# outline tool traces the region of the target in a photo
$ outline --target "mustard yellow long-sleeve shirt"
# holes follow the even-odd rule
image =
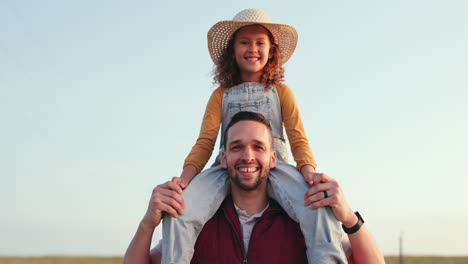
[[[316,168],[316,163],[304,129],[303,122],[299,112],[299,108],[295,97],[291,89],[286,84],[281,84],[276,87],[278,92],[283,120],[283,125],[286,131],[291,150],[298,169],[305,165],[310,165]],[[202,170],[211,156],[214,148],[222,120],[222,107],[225,88],[219,87],[212,94],[207,104],[204,116],[202,122],[199,136],[191,151],[185,160],[184,167],[189,164],[195,166],[198,172]]]

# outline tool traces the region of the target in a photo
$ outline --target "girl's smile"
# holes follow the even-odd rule
[[[272,57],[270,53],[271,43],[267,29],[260,25],[250,25],[241,28],[236,34],[234,42],[234,56],[240,71],[241,77],[243,82],[259,82],[263,73],[263,69],[271,57]]]

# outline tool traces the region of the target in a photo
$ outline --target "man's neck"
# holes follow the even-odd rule
[[[252,215],[261,212],[266,207],[268,203],[268,199],[267,195],[266,188],[260,188],[255,190],[249,191],[242,190],[235,187],[231,189],[231,193],[233,201],[236,205],[239,208],[246,211],[248,215]]]

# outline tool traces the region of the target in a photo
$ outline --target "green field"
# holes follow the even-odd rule
[[[122,257],[42,257],[26,258],[12,257],[10,258],[0,257],[0,264],[96,264],[115,264],[122,263]],[[417,256],[412,257],[405,257],[402,264],[468,264],[468,257],[445,257],[423,256]],[[389,256],[385,258],[387,264],[399,264],[399,259],[400,258],[396,257]]]

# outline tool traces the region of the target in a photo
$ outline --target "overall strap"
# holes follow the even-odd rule
[[[260,83],[251,83],[243,83],[225,90],[223,99],[222,110],[221,141],[221,149],[224,141],[224,132],[229,122],[235,114],[241,111],[250,111],[260,113],[263,115],[269,120],[272,127],[274,139],[274,148],[280,160],[287,162],[287,149],[284,136],[281,110],[281,106],[276,88],[272,87],[265,89],[264,85]]]

